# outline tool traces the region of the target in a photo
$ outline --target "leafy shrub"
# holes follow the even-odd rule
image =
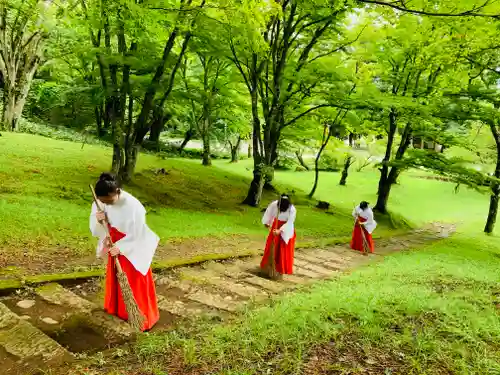
[[[321,156],[319,163],[319,170],[323,171],[336,172],[341,170],[343,165],[343,155],[341,154],[330,151],[324,151]]]
[[[278,170],[282,170],[291,171],[295,170],[298,166],[300,166],[297,161],[296,158],[288,155],[280,154],[282,155],[279,155],[275,165],[275,169]]]
[[[61,140],[91,144],[108,144],[107,140],[100,140],[92,133],[91,129],[86,129],[83,131],[77,131],[73,129],[62,126],[49,125],[42,123],[38,123],[21,118],[19,122],[19,131],[25,133]]]

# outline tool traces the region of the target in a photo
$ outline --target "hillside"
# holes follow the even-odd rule
[[[6,133],[0,139],[0,177],[2,181],[0,188],[0,214],[3,220],[0,229],[1,266],[8,267],[4,273],[17,275],[44,272],[53,272],[72,264],[71,269],[84,267],[94,264],[94,241],[88,232],[88,219],[91,197],[88,187],[104,171],[108,169],[111,157],[109,149],[101,146],[80,144],[24,134]],[[253,250],[260,248],[266,233],[260,222],[261,210],[240,205],[249,183],[248,178],[233,172],[226,166],[207,168],[192,160],[174,159],[164,160],[152,155],[141,155],[134,182],[126,188],[144,203],[148,211],[148,223],[162,238],[162,246],[159,250],[160,257],[190,257],[204,253],[212,254]],[[341,237],[345,240],[350,234],[351,219],[349,210],[336,210],[330,215],[310,207],[313,203],[303,198],[305,193],[298,191],[295,196],[300,214],[297,223],[301,243],[320,238],[331,239]],[[264,199],[266,204],[276,197],[266,192]],[[158,169],[164,169],[165,173],[157,173]],[[292,191],[288,185],[283,191]]]

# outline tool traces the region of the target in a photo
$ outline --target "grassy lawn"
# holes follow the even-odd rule
[[[461,232],[454,237],[415,251],[396,254],[373,266],[359,269],[334,281],[318,284],[311,289],[279,298],[270,306],[248,311],[229,325],[204,325],[168,334],[146,335],[138,342],[136,349],[137,358],[145,370],[152,371],[173,367],[171,374],[355,374],[500,374],[500,313],[500,293],[499,282],[500,250],[497,239]],[[181,365],[175,360],[172,365],[170,358],[177,358],[173,353],[179,356]]]
[[[455,192],[456,184],[435,180],[419,178],[430,173],[419,171],[406,171],[400,177],[399,184],[394,186],[391,193],[389,204],[390,211],[403,217],[415,225],[420,225],[433,221],[437,221],[457,223],[474,223],[478,225],[484,224],[487,215],[489,200],[488,196],[466,187],[462,186]],[[340,173],[320,173],[319,184],[315,198],[328,201],[338,208],[348,210],[360,201],[365,200],[374,204],[376,200],[376,194],[379,176],[379,171],[371,167],[357,173],[353,167],[347,181],[347,186],[343,187],[338,184],[340,177]],[[314,172],[283,172],[277,171],[275,179],[280,183],[308,193],[314,183]],[[235,166],[220,161],[216,162],[217,167],[247,176],[252,165],[250,160],[245,160]]]
[[[88,218],[91,200],[88,185],[94,182],[101,172],[109,168],[111,157],[111,149],[98,145],[87,145],[24,134],[4,133],[0,139],[0,180],[0,213],[2,220],[0,227],[0,265],[10,267],[38,263],[42,265],[51,258],[47,264],[70,261],[84,265],[79,259],[93,258],[95,242],[90,236],[88,228]],[[242,166],[234,166],[225,161],[212,168],[202,167],[198,161],[179,159],[162,159],[153,155],[141,155],[134,184],[126,187],[143,202],[149,211],[148,220],[150,225],[161,237],[163,246],[177,257],[191,256],[196,243],[185,251],[180,245],[184,241],[191,241],[214,238],[227,238],[228,242],[241,241],[244,249],[246,240],[261,241],[266,234],[260,222],[261,210],[240,205],[247,191],[250,173]],[[315,239],[348,239],[352,223],[349,206],[336,208],[328,215],[314,208],[315,202],[306,199],[305,194],[300,188],[287,186],[284,190],[297,189],[295,199],[300,213],[297,222],[299,241],[305,243]],[[392,228],[382,225],[377,235],[389,235]],[[281,181],[281,175],[278,186],[294,183],[292,175]],[[272,194],[266,193],[263,200],[264,205],[276,197]],[[212,254],[222,250],[214,248],[202,250]],[[167,174],[156,174],[159,168],[165,169]],[[308,177],[304,175],[295,175],[300,179]],[[56,270],[57,264],[49,272]]]
[[[93,183],[100,173],[109,167],[111,149],[98,145],[85,145],[30,135],[5,133],[0,139],[0,179],[0,213],[2,220],[0,227],[0,247],[2,255],[0,262],[3,266],[16,266],[20,255],[28,263],[45,261],[44,257],[72,258],[75,262],[84,257],[92,257],[94,244],[88,230],[88,216],[91,199],[87,184]],[[244,160],[237,164],[231,164],[224,160],[216,161],[213,168],[202,167],[198,160],[176,159],[162,159],[153,155],[140,155],[135,182],[126,188],[140,198],[149,211],[148,220],[151,226],[162,238],[162,245],[177,251],[177,256],[183,257],[184,251],[178,244],[199,239],[226,238],[233,242],[236,235],[239,241],[258,240],[266,235],[260,223],[261,211],[240,204],[247,191],[252,164],[250,160]],[[346,188],[338,185],[339,173],[321,173],[319,187],[315,198],[329,201],[333,205],[330,214],[314,209],[314,201],[304,198],[312,185],[313,173],[277,172],[275,182],[280,190],[294,193],[299,212],[297,223],[299,242],[308,242],[312,239],[348,239],[352,224],[350,213],[353,206],[363,199],[374,202],[378,176],[377,170],[364,169],[361,173],[352,171]],[[408,172],[401,177],[400,185],[395,186],[390,204],[390,210],[417,226],[433,220],[460,222],[466,217],[468,222],[482,222],[487,209],[488,197],[464,188],[455,194],[453,184],[417,178],[417,172]],[[376,234],[380,236],[390,235],[393,229],[380,219],[381,224]],[[266,192],[263,205],[276,197]],[[165,168],[167,174],[156,174],[159,168]],[[209,251],[213,254],[220,251],[216,248]]]
[[[391,211],[416,225],[437,221],[459,223],[458,232],[454,237],[417,250],[391,255],[379,263],[315,286],[311,289],[278,298],[269,306],[248,311],[228,325],[203,324],[169,333],[141,336],[135,348],[137,362],[147,373],[164,374],[161,370],[176,362],[172,373],[265,374],[500,374],[500,316],[497,308],[500,304],[499,280],[500,250],[497,237],[484,237],[481,232],[489,197],[461,187],[456,194],[454,184],[419,178],[426,173],[409,171],[401,176],[400,184],[394,187],[390,202]],[[76,257],[92,254],[93,242],[89,235],[87,226],[90,198],[87,185],[109,166],[110,150],[101,146],[79,144],[20,134],[5,133],[0,139],[0,216],[0,247],[3,256],[11,254],[13,260],[19,252],[33,251],[43,259],[61,248],[69,249],[71,256]],[[164,159],[151,155],[141,155],[135,182],[127,189],[140,198],[148,208],[150,225],[162,238],[163,245],[199,239],[265,236],[260,224],[261,211],[239,205],[248,187],[251,165],[247,159],[236,165],[217,160],[213,168],[203,168],[197,160]],[[352,171],[346,188],[338,186],[338,174],[322,173],[316,198],[329,201],[333,206],[330,216],[311,207],[315,203],[304,198],[313,182],[313,173],[276,172],[276,182],[281,191],[294,190],[299,212],[297,227],[301,238],[331,238],[349,236],[352,223],[349,210],[363,198],[374,203],[378,176],[377,170],[367,169],[360,173]],[[391,228],[382,221],[378,235],[391,235]],[[155,174],[157,168],[164,168],[168,174]],[[273,199],[273,195],[265,195],[264,204]]]

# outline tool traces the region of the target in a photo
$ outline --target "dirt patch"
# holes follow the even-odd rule
[[[11,375],[20,375],[26,373],[26,367],[18,363],[19,359],[11,355],[0,346],[0,360],[2,372]]]
[[[93,250],[86,254],[76,254],[74,249],[63,247],[54,247],[53,249],[41,251],[30,250],[0,249],[0,280],[21,279],[28,276],[57,273],[85,272],[96,269],[100,269],[104,262],[96,258]],[[203,257],[216,254],[230,254],[236,256],[243,254],[251,250],[259,250],[263,247],[264,239],[259,236],[250,237],[233,235],[221,238],[215,238],[211,237],[192,239],[173,240],[166,244],[160,246],[156,251],[155,262],[165,262],[196,258],[204,261]]]
[[[68,322],[57,330],[48,333],[49,336],[71,352],[74,353],[85,353],[89,352],[93,353],[107,348],[109,343],[102,333],[93,328],[92,326],[85,323],[82,319],[81,321]]]
[[[260,236],[251,236],[253,237],[229,235],[223,238],[203,238],[184,240],[173,240],[166,244],[162,245],[157,249],[156,256],[156,261],[165,260],[178,259],[193,258],[209,254],[233,254],[237,255],[245,252],[249,250],[260,250],[264,245],[265,239]]]
[[[313,350],[304,366],[303,371],[304,375],[318,375],[365,374],[373,375],[388,374],[407,374],[409,367],[405,360],[405,355],[402,353],[392,353],[371,346],[369,347],[361,345],[355,336],[343,337],[342,342],[332,342],[318,347]]]

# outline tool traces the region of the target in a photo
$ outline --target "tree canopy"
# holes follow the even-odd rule
[[[379,164],[380,176],[376,209],[383,213],[388,211],[391,188],[408,168],[426,168],[460,183],[480,189],[490,187],[491,207],[486,232],[492,231],[500,194],[500,129],[498,123],[500,46],[496,40],[500,19],[500,2],[491,0],[455,1],[314,0],[252,1],[217,0],[75,0],[64,2],[7,0],[0,3],[0,79],[3,102],[1,129],[16,130],[21,114],[54,124],[88,130],[111,143],[113,150],[111,169],[126,183],[132,180],[141,148],[154,144],[160,150],[165,131],[185,138],[178,150],[182,151],[191,139],[199,139],[204,146],[200,156],[204,165],[210,166],[214,141],[225,146],[231,152],[231,161],[237,162],[242,142],[248,142],[253,162],[253,178],[243,203],[259,206],[263,189],[274,189],[274,170],[282,157],[293,157],[304,170],[314,167],[304,160],[304,150],[315,155],[316,180],[309,196],[313,197],[328,150],[338,148],[342,156],[342,185],[346,185],[348,172],[355,159],[352,152],[355,140],[378,139],[385,147]],[[497,166],[488,173],[473,170],[469,161],[448,152],[449,148],[462,148]],[[476,128],[489,129],[490,145],[482,148],[469,141]]]

